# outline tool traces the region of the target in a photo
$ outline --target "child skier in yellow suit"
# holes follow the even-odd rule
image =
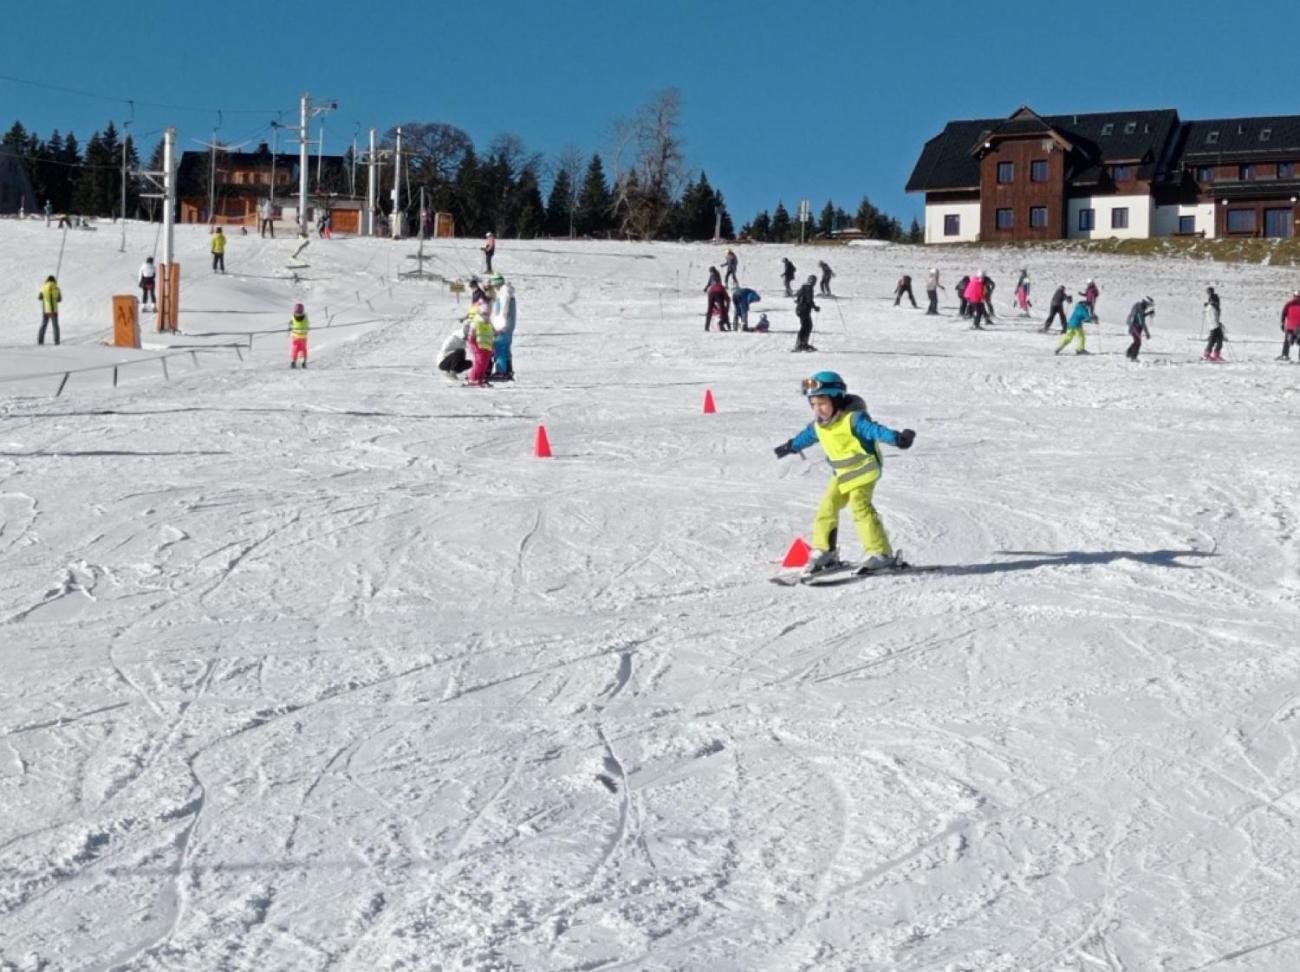
[[[835,372],[821,371],[803,382],[802,388],[814,412],[814,421],[790,440],[773,450],[779,459],[820,442],[835,474],[818,505],[813,527],[813,551],[804,573],[816,573],[838,564],[837,539],[839,514],[847,505],[867,556],[862,566],[870,570],[891,567],[896,561],[889,541],[871,498],[881,473],[881,459],[877,443],[884,442],[907,450],[912,444],[916,433],[908,428],[898,432],[872,421],[860,396],[848,394],[845,380]]]
[[[301,358],[303,370],[307,368],[308,360],[307,344],[311,324],[302,303],[296,303],[294,307],[290,322],[291,344],[291,368],[296,368],[298,360]]]

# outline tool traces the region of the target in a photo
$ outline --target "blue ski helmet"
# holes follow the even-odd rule
[[[838,373],[830,371],[821,371],[808,378],[803,380],[801,387],[806,397],[823,396],[834,398],[843,398],[847,393],[847,387],[845,381]]]

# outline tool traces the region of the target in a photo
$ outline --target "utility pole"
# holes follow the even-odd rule
[[[377,179],[376,130],[372,127],[369,131],[368,171],[366,236],[373,237],[375,233],[375,220],[377,205],[377,194],[378,190]]]
[[[164,132],[163,185],[164,210],[163,215],[163,263],[169,267],[173,261],[174,251],[174,233],[176,198],[175,127],[167,127]]]
[[[127,143],[129,136],[129,126],[132,121],[128,121],[124,124],[122,148],[121,185],[121,218],[122,222],[120,247],[119,252],[125,252],[126,232],[125,214],[126,206],[126,188],[128,175],[127,164]]]
[[[274,219],[275,177],[276,161],[278,153],[278,131],[281,126],[278,121],[272,121],[273,140],[271,166],[270,187],[268,195],[269,200],[272,211],[272,219]],[[259,219],[259,231],[261,230],[260,221]]]
[[[392,239],[400,239],[402,235],[402,217],[400,207],[401,177],[401,130],[399,126],[396,130],[395,157],[395,173],[393,195],[393,202]]]
[[[337,109],[337,102],[325,102],[318,105],[311,105],[309,93],[303,93],[300,102],[300,123],[298,129],[299,151],[299,193],[298,220],[300,233],[304,236],[308,235],[307,209],[309,199],[308,186],[308,124],[309,118],[321,113]],[[318,166],[317,181],[319,186],[320,175],[318,154]],[[323,121],[322,123],[322,140],[323,144]]]

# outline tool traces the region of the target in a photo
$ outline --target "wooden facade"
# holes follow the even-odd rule
[[[1060,239],[1064,234],[1065,206],[1065,152],[1059,139],[1046,134],[1027,134],[990,140],[982,150],[980,161],[980,240],[996,241]]]

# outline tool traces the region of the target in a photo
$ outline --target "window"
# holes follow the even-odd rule
[[[1107,123],[1102,126],[1101,135],[1106,136],[1113,134],[1114,128],[1113,123]]]
[[[1231,233],[1254,233],[1256,226],[1256,211],[1252,209],[1233,209],[1229,208],[1227,214],[1227,230]]]
[[[1219,131],[1212,131],[1206,134],[1205,144],[1217,144],[1219,140]]]
[[[944,219],[944,236],[955,236],[960,235],[960,214],[945,214]]]
[[[1215,170],[1213,166],[1198,166],[1196,170],[1196,178],[1199,183],[1210,183],[1214,182],[1215,174]]]
[[[1031,207],[1029,212],[1030,222],[1030,226],[1034,228],[1045,228],[1048,224],[1048,212],[1047,207]]]
[[[1124,134],[1133,134],[1136,132],[1137,124],[1135,121],[1131,121],[1126,124],[1124,130]]]
[[[1009,208],[1000,208],[996,210],[996,228],[1000,230],[1009,230],[1014,227],[1013,210]]]
[[[1116,165],[1111,167],[1111,171],[1112,179],[1117,182],[1131,181],[1134,177],[1134,166],[1126,164],[1124,165]]]
[[[1092,231],[1095,227],[1095,210],[1091,208],[1084,208],[1079,210],[1078,219],[1078,229],[1081,231]]]
[[[1265,128],[1260,131],[1259,137],[1259,141],[1266,142],[1271,139],[1272,132],[1272,128]]]
[[[1129,226],[1129,211],[1127,207],[1118,207],[1111,210],[1111,229],[1127,229]]]
[[[1277,177],[1281,179],[1295,178],[1295,170],[1296,166],[1294,162],[1279,162],[1277,166]]]
[[[1048,181],[1049,175],[1049,166],[1047,160],[1036,160],[1031,162],[1030,177],[1032,182],[1044,182]]]
[[[1187,235],[1195,233],[1195,216],[1188,215],[1186,216],[1179,216],[1178,227],[1178,233],[1182,235]]]
[[[1243,164],[1239,166],[1238,177],[1240,181],[1253,181],[1255,178],[1255,167],[1251,164]]]
[[[999,162],[997,165],[997,182],[1000,184],[1007,184],[1014,181],[1014,162]]]

